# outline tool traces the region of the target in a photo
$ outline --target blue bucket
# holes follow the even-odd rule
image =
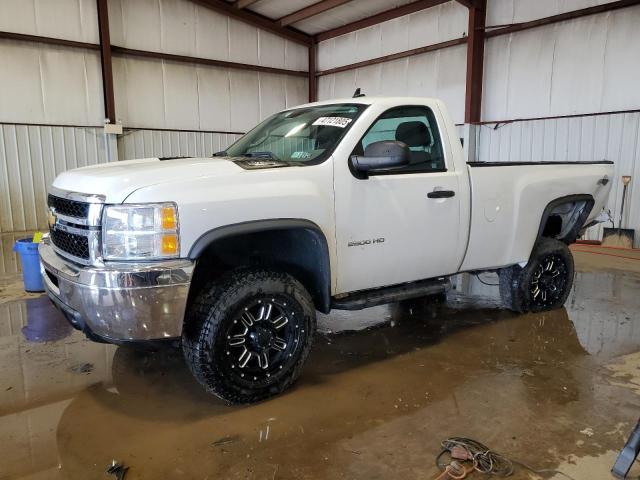
[[[13,250],[19,253],[22,265],[24,286],[27,292],[40,292],[44,291],[44,287],[40,269],[40,262],[38,252],[38,243],[34,243],[31,237],[28,238],[18,239],[15,244]]]

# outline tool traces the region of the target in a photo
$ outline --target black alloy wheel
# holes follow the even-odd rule
[[[254,386],[256,382],[263,383],[272,376],[289,367],[300,345],[300,337],[305,331],[302,314],[287,308],[287,298],[278,296],[262,296],[253,298],[246,302],[226,325],[226,335],[220,339],[224,346],[224,354],[219,355],[220,366],[230,375],[236,377],[236,381],[247,384],[248,387]]]
[[[315,307],[309,294],[300,282],[287,273],[258,269],[237,269],[204,286],[193,301],[186,318],[182,339],[182,346],[187,364],[195,377],[207,390],[230,403],[236,404],[257,402],[280,393],[293,384],[300,374],[310,351],[316,326]]]
[[[564,293],[568,282],[568,269],[564,260],[560,255],[554,254],[550,254],[540,260],[531,277],[529,288],[530,299],[533,304],[542,308],[549,307],[555,304]]]
[[[558,239],[544,237],[539,239],[534,247],[527,264],[523,267],[516,265],[504,268],[499,271],[500,285],[500,294],[504,304],[508,308],[517,312],[538,312],[562,307],[568,297],[573,283],[574,269],[574,261],[567,244]]]

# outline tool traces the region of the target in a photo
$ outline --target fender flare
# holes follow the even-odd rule
[[[321,250],[320,255],[321,260],[318,266],[320,270],[321,296],[318,308],[322,313],[329,313],[331,298],[331,265],[328,244],[326,236],[320,227],[311,220],[291,218],[256,220],[221,226],[205,232],[194,242],[189,251],[188,258],[196,261],[210,245],[219,240],[233,236],[271,231],[297,229],[310,231],[315,235]]]
[[[574,194],[555,199],[548,203],[543,212],[539,226],[535,244],[541,238],[546,224],[554,209],[566,203],[585,201],[585,207],[571,229],[561,238],[557,239],[568,244],[574,243],[578,235],[589,215],[595,203],[593,196],[589,194]]]

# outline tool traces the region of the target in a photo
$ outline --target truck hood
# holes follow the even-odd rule
[[[53,186],[59,189],[83,193],[105,195],[107,203],[122,203],[132,193],[141,188],[159,184],[211,176],[229,176],[247,174],[252,170],[267,168],[275,168],[287,165],[281,163],[255,159],[251,160],[225,157],[189,158],[169,159],[149,158],[125,161],[121,161],[76,169],[62,173],[53,181]]]

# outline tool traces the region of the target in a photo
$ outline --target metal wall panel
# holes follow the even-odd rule
[[[262,119],[278,110],[307,101],[307,78],[252,72],[126,56],[116,56],[113,61],[117,119],[125,126],[139,128],[241,132],[250,129]],[[282,68],[305,70],[308,65],[308,53],[305,47],[185,0],[141,0],[134,2],[122,0],[109,0],[112,44],[130,48]]]
[[[105,161],[152,155],[207,155],[226,147],[236,136],[202,133],[154,132],[151,144],[144,143],[145,133],[129,133],[119,142],[122,150],[118,156],[116,140],[108,140],[112,154],[105,153],[102,128],[20,126],[15,124],[102,125],[104,116],[99,54],[93,51],[26,42],[3,40],[0,44],[0,63],[11,67],[0,70],[0,121],[8,124],[0,127],[0,232],[32,230],[46,226],[45,209],[46,186],[62,171]],[[131,57],[115,57],[114,76],[118,119],[126,126],[183,130],[246,131],[274,111],[307,102],[307,78],[242,71]],[[128,47],[300,70],[307,69],[308,55],[305,47],[218,14],[187,0],[109,0],[112,43]],[[0,30],[98,43],[96,0],[5,0],[0,3]]]
[[[480,126],[476,133],[478,161],[587,161],[610,160],[615,161],[615,172],[612,189],[607,207],[611,211],[617,228],[619,220],[622,195],[621,175],[631,175],[633,179],[628,190],[622,227],[636,229],[636,246],[640,246],[640,113],[626,113],[583,117],[539,120]],[[600,239],[602,234],[602,225],[590,229],[587,239]]]
[[[0,232],[25,231],[47,227],[46,208],[46,188],[58,174],[69,169],[116,160],[116,145],[113,139],[106,140],[101,128],[50,127],[17,125],[0,125]]]
[[[391,20],[319,43],[318,48],[318,70],[325,70],[344,65],[358,62],[462,37],[467,30],[468,14],[468,9],[457,2],[449,2],[444,4]]]
[[[183,156],[210,157],[213,153],[223,150],[238,139],[242,135],[222,134],[203,132],[189,132],[142,130],[125,130],[124,135],[118,137],[119,160],[125,160],[141,158]]]
[[[514,23],[525,22],[585,8],[612,2],[613,0],[541,0],[537,1],[525,0],[489,0],[487,8],[487,26],[500,25],[505,25]]]
[[[639,109],[640,93],[636,87],[640,79],[640,66],[637,61],[637,46],[640,42],[640,5],[489,39],[486,44],[483,98],[483,120],[488,121]],[[617,226],[622,195],[621,175],[640,176],[640,114],[630,113],[483,125],[477,133],[477,154],[480,161],[613,160],[617,165],[611,196],[607,208],[611,210]],[[608,2],[589,0],[533,2],[521,0],[490,0],[488,10],[488,24],[492,25],[526,21]],[[626,204],[623,225],[640,231],[640,189],[631,184]],[[587,239],[601,239],[603,225],[587,231]]]
[[[640,89],[636,88],[640,80],[640,64],[637,60],[637,47],[640,43],[640,5],[611,12],[581,18],[489,39],[485,51],[485,74],[483,94],[483,121],[602,112],[640,108]]]
[[[196,4],[189,0],[109,0],[109,9],[111,42],[115,45],[135,49],[245,63],[278,68],[286,68],[298,70],[306,70],[308,66],[308,55],[306,47],[280,37]]]
[[[428,53],[339,73],[319,77],[319,100],[351,96],[358,86],[366,95],[401,96],[415,96],[436,97],[446,102],[454,121],[458,123],[464,121],[464,106],[466,66],[466,46],[462,45]]]
[[[0,44],[0,64],[4,66],[0,71],[0,121],[10,123],[38,123],[76,125],[102,125],[104,118],[99,54],[95,51],[39,44],[27,42],[3,40]]]
[[[307,78],[186,64],[161,60],[127,57],[113,59],[117,118],[126,126],[139,128],[182,129],[210,131],[244,132],[253,127],[262,119],[278,110],[307,102],[307,88],[308,82]]]
[[[0,30],[5,31],[72,40],[90,43],[99,43],[96,0],[0,0]]]

